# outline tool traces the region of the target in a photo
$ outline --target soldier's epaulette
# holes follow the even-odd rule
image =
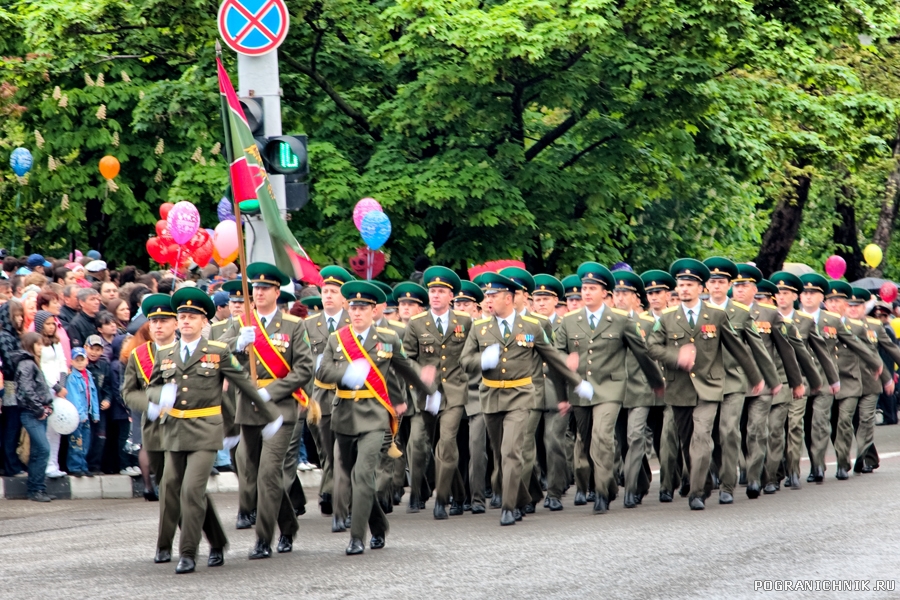
[[[538,313],[531,312],[526,316],[531,316],[540,319],[544,320],[548,320],[548,317]]]
[[[846,320],[853,324],[858,326],[862,326],[863,324],[863,322],[859,320],[850,318],[849,318]]]
[[[566,313],[564,316],[567,317],[571,315],[575,314],[581,311],[583,309],[576,309]]]
[[[173,347],[177,342],[178,341],[173,341],[172,343],[164,345],[165,346],[159,346],[156,351],[164,350]]]
[[[429,311],[424,311],[410,317],[410,320],[413,320],[425,317],[429,314]]]
[[[288,314],[282,314],[282,319],[288,322],[295,323],[299,323],[301,320],[301,318],[294,315]]]
[[[394,330],[386,327],[376,327],[376,331],[383,334],[395,334]]]
[[[310,320],[319,317],[321,313],[311,313],[313,314],[309,314],[304,320]]]
[[[673,312],[679,309],[680,307],[676,305],[677,306],[668,307],[664,309],[663,308],[662,314],[668,314]]]
[[[867,317],[866,320],[868,323],[877,325],[881,325],[882,323],[879,319],[872,317]]]
[[[530,315],[526,315],[520,317],[522,320],[533,324],[539,325],[541,324],[539,320],[535,318],[534,318]]]
[[[388,323],[394,326],[399,327],[405,328],[407,326],[401,321],[389,319],[388,318]]]
[[[732,300],[732,304],[744,310],[749,312],[750,308],[746,305],[742,303]]]
[[[721,307],[716,305],[709,302],[704,303],[706,307],[722,311],[724,311],[725,310]]]
[[[452,311],[454,315],[463,317],[467,317],[471,316],[467,313],[463,311],[454,310]]]
[[[491,321],[492,317],[486,317],[479,319],[474,322],[473,325],[479,325],[487,323]]]
[[[619,314],[617,315],[628,317],[630,316],[628,311],[623,310],[612,307],[610,307],[610,310],[615,314]]]
[[[826,314],[835,318],[841,319],[841,315],[837,313],[829,311],[825,310],[827,311],[822,311]]]
[[[773,309],[777,310],[777,307],[775,305],[766,303],[758,302],[757,304],[762,307]]]
[[[794,312],[801,317],[809,319],[814,319],[814,317],[806,312],[798,310]]]
[[[646,312],[639,314],[639,319],[647,321],[653,323],[655,323],[656,319],[652,316],[648,315],[650,314]]]
[[[228,325],[230,321],[224,320],[223,320],[211,324],[211,328]]]
[[[207,340],[208,345],[211,346],[221,348],[227,348],[228,346],[224,343],[219,341],[213,340]]]

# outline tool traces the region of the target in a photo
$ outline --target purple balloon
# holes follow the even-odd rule
[[[381,205],[374,199],[367,197],[360,200],[356,205],[353,211],[353,217],[354,223],[358,230],[362,233],[362,222],[364,217],[371,211],[383,212]]]
[[[236,219],[233,213],[232,203],[229,198],[223,197],[219,202],[217,206],[217,214],[219,222],[228,221],[235,221]]]
[[[199,228],[200,224],[200,216],[198,211],[194,205],[187,201],[180,201],[173,206],[167,217],[167,227],[170,235],[177,244],[182,245],[188,242],[195,235]]]
[[[371,211],[364,216],[361,222],[360,231],[362,237],[367,246],[372,250],[378,250],[389,239],[391,232],[391,223],[389,218],[384,212],[378,211]]]

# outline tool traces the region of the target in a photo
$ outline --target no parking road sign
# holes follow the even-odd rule
[[[272,51],[279,47],[288,33],[289,15],[284,0],[224,0],[219,9],[218,16],[218,30],[226,45],[238,53],[250,56],[259,56]]]

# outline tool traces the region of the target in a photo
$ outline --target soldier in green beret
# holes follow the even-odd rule
[[[323,309],[323,305],[322,300],[320,296],[308,296],[300,299],[301,304],[305,305],[308,309],[309,313],[321,312]]]
[[[424,311],[428,301],[428,291],[423,287],[413,282],[402,282],[394,287],[393,297],[398,302],[399,316],[399,320],[407,325],[411,317]]]
[[[583,307],[583,300],[581,294],[581,280],[576,274],[572,274],[565,277],[561,282],[563,286],[564,290],[565,301],[567,306],[567,312],[577,310]]]

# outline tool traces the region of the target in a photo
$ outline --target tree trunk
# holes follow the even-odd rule
[[[865,264],[859,242],[855,214],[855,208],[853,202],[854,192],[852,188],[845,184],[840,187],[840,195],[835,204],[836,213],[841,217],[841,221],[834,226],[834,234],[833,238],[838,247],[837,254],[845,259],[847,266],[845,277],[848,281],[854,281],[865,277]]]
[[[872,243],[878,245],[885,253],[891,242],[893,225],[898,215],[898,209],[900,209],[900,195],[898,191],[900,187],[900,141],[900,122],[898,122],[898,130],[894,142],[893,155],[895,160],[893,168],[887,179],[885,191]],[[880,265],[868,271],[868,276],[882,278],[883,270]]]
[[[770,217],[770,224],[764,235],[760,249],[754,261],[765,277],[781,269],[799,230],[802,219],[803,210],[808,199],[811,182],[811,177],[804,169],[805,165],[798,167],[792,164],[792,169],[799,169],[794,178],[794,187],[792,196],[779,200]]]

